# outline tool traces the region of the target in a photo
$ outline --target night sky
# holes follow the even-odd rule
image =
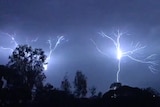
[[[160,1],[158,0],[88,0],[0,0],[0,46],[14,48],[10,38],[1,32],[12,34],[15,33],[14,38],[20,44],[26,44],[26,41],[30,41],[36,38],[38,38],[37,42],[29,42],[30,45],[34,47],[41,48],[48,54],[49,50],[49,45],[46,40],[51,39],[54,44],[58,36],[64,36],[65,38],[53,53],[50,60],[47,71],[45,71],[47,78],[46,82],[52,83],[55,87],[59,88],[64,75],[67,73],[71,83],[73,82],[76,70],[81,70],[87,77],[88,87],[96,86],[98,91],[104,92],[108,90],[111,83],[116,82],[117,60],[113,51],[115,49],[112,43],[97,33],[102,31],[111,36],[114,37],[113,33],[118,29],[123,32],[128,32],[121,38],[122,48],[129,49],[132,41],[135,43],[139,42],[147,48],[139,52],[140,57],[144,57],[154,53],[158,54],[154,60],[160,61]],[[157,66],[157,72],[155,73],[150,72],[147,64],[143,64],[135,62],[126,57],[121,60],[121,71],[119,77],[121,83],[123,84],[141,88],[152,87],[160,91],[160,67]],[[11,53],[10,51],[0,49],[0,64],[6,64],[8,57]],[[108,53],[109,57],[104,56],[97,51],[90,39],[93,39],[101,49]]]

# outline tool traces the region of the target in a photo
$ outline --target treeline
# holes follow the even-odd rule
[[[30,46],[26,45],[19,45],[13,52],[11,56],[9,56],[9,62],[5,65],[0,65],[0,107],[45,107],[43,106],[52,107],[119,107],[123,106],[146,107],[160,107],[160,100],[159,93],[155,90],[151,88],[142,89],[125,86],[121,85],[121,83],[115,83],[111,84],[110,90],[102,95],[102,93],[98,93],[96,96],[96,87],[87,88],[87,77],[80,71],[76,72],[74,80],[72,89],[74,89],[74,91],[71,90],[71,85],[68,79],[67,75],[65,75],[61,83],[61,88],[60,90],[48,83],[44,84],[46,77],[43,71],[46,64],[45,59],[46,61],[46,55],[42,49],[34,49]],[[88,91],[91,93],[91,96],[87,98],[85,97]]]

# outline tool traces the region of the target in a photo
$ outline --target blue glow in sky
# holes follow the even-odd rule
[[[111,83],[116,82],[117,64],[117,60],[115,60],[99,53],[93,44],[90,39],[92,38],[101,50],[109,56],[117,57],[115,50],[115,47],[111,41],[101,37],[97,32],[105,31],[105,34],[112,35],[114,31],[118,29],[123,32],[128,32],[127,36],[122,37],[121,44],[121,53],[130,49],[130,44],[132,47],[132,40],[134,45],[139,41],[146,48],[135,55],[134,57],[139,56],[146,57],[154,53],[160,55],[160,20],[160,0],[125,0],[121,1],[111,0],[74,0],[26,0],[0,0],[0,32],[4,32],[13,35],[18,44],[22,44],[27,43],[34,47],[42,48],[48,55],[50,51],[48,41],[48,39],[52,40],[53,46],[54,47],[57,40],[57,36],[64,36],[67,41],[63,41],[51,55],[51,63],[48,67],[48,71],[46,73],[47,77],[47,81],[52,83],[56,87],[60,87],[60,83],[67,71],[71,82],[72,83],[76,70],[82,70],[86,75],[88,79],[88,86],[96,86],[98,90],[103,92],[107,90]],[[138,63],[125,57],[121,57],[121,73],[119,74],[120,80],[123,84],[140,87],[141,88],[149,86],[160,90],[160,86],[156,85],[160,83],[160,73],[159,73],[160,68],[158,68],[158,73],[155,74],[149,71],[145,64]],[[15,46],[10,37],[0,34],[0,46],[12,48]],[[0,64],[6,64],[10,50],[5,51],[0,49]],[[159,55],[154,60],[159,60]]]

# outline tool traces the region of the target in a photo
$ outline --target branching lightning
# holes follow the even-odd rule
[[[50,39],[48,40],[49,48],[49,52],[48,56],[46,60],[46,63],[48,63],[50,61],[52,53],[54,52],[57,47],[61,42],[63,39],[64,41],[64,36],[62,36],[58,37],[58,38],[55,45],[54,44],[54,48],[52,42]],[[45,64],[44,67],[45,70],[47,70],[48,66],[49,65]]]
[[[46,62],[43,66],[45,71],[46,69],[47,71],[49,61],[50,61],[52,53],[56,50],[57,46],[61,43],[62,40],[64,40],[64,36],[59,36],[61,37],[57,37],[57,40],[54,46],[53,45],[52,41],[50,38],[47,42],[49,45],[49,54],[47,56]],[[0,49],[5,50],[10,50],[12,53],[14,50],[18,45],[18,43],[14,37],[16,34],[10,35],[12,34],[1,32],[0,32],[2,35],[7,36],[10,38],[11,44],[13,44],[12,48],[10,47],[8,47],[0,46]],[[34,39],[30,40],[26,39],[26,43],[29,44],[30,43],[37,42],[39,38],[37,37]]]
[[[34,43],[38,41],[39,39],[39,37],[34,38],[36,39],[28,40],[28,38],[26,39],[26,43],[29,44],[30,43]]]
[[[154,72],[158,70],[154,67],[158,65],[158,63],[152,59],[156,56],[156,54],[152,54],[143,59],[138,59],[132,56],[133,55],[138,51],[139,51],[145,48],[147,46],[140,46],[142,45],[138,42],[135,46],[133,50],[126,51],[122,51],[121,46],[120,40],[122,35],[124,35],[124,34],[118,31],[116,32],[118,33],[114,33],[114,36],[117,38],[115,39],[109,36],[104,33],[103,32],[99,33],[102,37],[104,37],[108,39],[112,42],[116,49],[118,64],[117,62],[118,69],[116,75],[117,79],[116,77],[117,82],[119,82],[119,74],[121,70],[121,61],[122,57],[127,57],[134,61],[145,64],[148,64],[148,67],[150,71],[154,73]],[[91,40],[95,46],[98,51],[99,52],[104,55],[109,56],[105,53],[99,48],[98,47],[95,41],[91,39]]]
[[[5,47],[1,46],[0,47],[1,49],[6,50],[10,50],[12,52],[16,46],[17,48],[18,44],[14,37],[16,34],[10,35],[12,34],[1,32],[1,34],[8,36],[11,40],[11,42],[14,46],[14,48]]]

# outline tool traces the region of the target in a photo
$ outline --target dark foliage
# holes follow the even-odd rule
[[[43,67],[46,57],[41,49],[32,49],[30,46],[25,45],[19,46],[15,49],[13,53],[9,58],[10,60],[7,66],[0,65],[0,107],[132,107],[160,107],[160,94],[155,90],[151,88],[142,89],[135,87],[126,86],[119,83],[115,83],[111,84],[109,91],[103,94],[100,92],[97,97],[95,94],[96,90],[95,86],[90,89],[92,96],[89,98],[84,98],[87,92],[87,79],[85,75],[81,71],[77,71],[75,77],[74,81],[75,93],[71,95],[70,88],[70,84],[67,77],[65,76],[62,82],[62,86],[63,92],[55,88],[50,84],[43,85],[43,81],[45,77],[44,73],[42,72],[44,68]]]
[[[75,91],[74,92],[77,97],[84,97],[87,93],[87,80],[85,79],[87,79],[85,75],[80,71],[77,71],[76,74],[74,81],[74,85]]]
[[[1,100],[0,98],[1,106],[10,104],[11,105],[22,104],[22,105],[32,100],[33,99],[33,95],[32,93],[43,88],[43,82],[46,77],[45,76],[43,72],[44,69],[43,66],[45,63],[46,56],[45,55],[43,50],[41,49],[32,49],[32,47],[27,45],[19,45],[13,52],[11,56],[9,56],[9,61],[7,65],[5,66],[0,66],[0,88],[1,88],[0,92]]]
[[[160,104],[160,97],[154,93],[154,94],[146,90],[141,89],[137,88],[135,88],[127,86],[120,86],[120,87],[114,90],[111,90],[104,94],[103,97],[103,105],[108,105],[110,107],[114,107],[112,106],[116,107],[123,106],[130,107],[128,106],[139,107],[158,107]]]
[[[44,69],[44,67],[43,67],[45,63],[46,55],[45,55],[43,50],[41,49],[34,49],[30,46],[26,45],[19,45],[13,52],[11,56],[9,56],[10,61],[9,62],[7,65],[7,67],[11,69],[11,71],[8,71],[6,77],[7,81],[7,85],[11,86],[11,85],[15,87],[23,87],[23,85],[24,85],[31,90],[35,87],[38,89],[43,86],[43,80],[46,78],[43,72],[42,72]]]
[[[102,94],[100,92],[99,96],[96,96],[88,98],[80,98],[73,95],[75,94],[71,94],[66,91],[61,91],[56,89],[49,83],[44,86],[35,92],[30,93],[24,85],[24,87],[10,88],[2,88],[1,86],[0,93],[0,107],[14,107],[12,106],[21,107],[131,107],[129,106],[138,107],[160,107],[160,98],[158,92],[154,90],[151,88],[141,89],[128,86],[126,86],[118,85],[118,88],[112,88],[101,97]],[[0,66],[0,73],[4,75],[5,74],[1,72],[9,69],[4,66]],[[28,99],[32,99],[33,100],[28,100]],[[110,85],[113,86],[113,85],[114,84]]]
[[[89,90],[91,94],[91,97],[94,97],[96,93],[96,87],[92,86]]]
[[[65,75],[62,82],[61,83],[61,89],[66,92],[69,93],[71,93],[71,85],[68,79],[67,75]]]

